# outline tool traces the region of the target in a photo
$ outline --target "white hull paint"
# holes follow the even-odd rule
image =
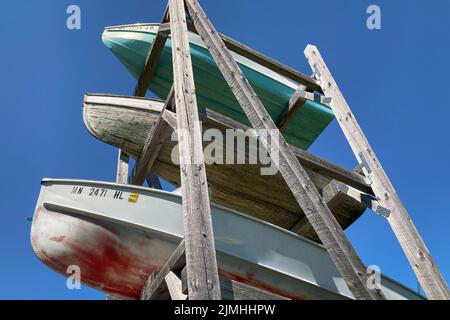
[[[31,236],[33,248],[40,260],[56,271],[67,276],[66,271],[69,265],[78,265],[81,269],[81,281],[85,284],[106,292],[129,298],[137,298],[149,273],[158,270],[176,247],[183,236],[181,196],[159,190],[100,182],[72,180],[54,180],[44,179],[34,215]],[[277,227],[217,205],[212,205],[212,214],[219,269],[221,276],[255,286],[291,299],[348,299],[352,296],[324,248],[320,245]],[[382,277],[382,290],[389,299],[421,299],[418,295],[392,280]]]

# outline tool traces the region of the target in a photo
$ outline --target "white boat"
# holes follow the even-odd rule
[[[138,298],[144,283],[151,272],[158,270],[183,238],[181,195],[140,187],[101,182],[72,180],[56,180],[44,179],[34,215],[31,234],[32,246],[39,259],[55,271],[67,276],[67,267],[74,265],[80,266],[81,282],[103,291],[128,298]],[[290,299],[353,299],[352,295],[323,247],[316,243],[280,228],[218,205],[212,204],[212,216],[219,271],[222,277],[249,284]],[[382,290],[388,299],[422,299],[418,294],[383,275],[381,282]]]

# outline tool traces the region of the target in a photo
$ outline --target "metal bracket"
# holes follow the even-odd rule
[[[375,211],[376,214],[377,212],[377,214],[386,218],[389,218],[390,214],[391,211],[388,209],[384,207],[380,206],[378,206]]]
[[[314,75],[310,76],[318,81],[320,81],[321,74],[320,71],[316,65],[314,65],[313,68],[313,74]]]
[[[364,194],[364,196],[361,196],[361,203],[365,204],[367,207],[377,214],[386,218],[390,217],[390,210],[380,205],[379,204],[379,198],[373,195],[368,194]],[[376,203],[376,207],[375,208],[374,202]]]
[[[331,185],[333,192],[337,193],[340,192],[347,194],[349,193],[350,187],[344,183],[336,182],[337,183],[332,183]]]
[[[326,105],[328,105],[331,103],[332,99],[331,97],[328,97],[320,94],[316,92],[308,92],[304,86],[300,86],[296,91],[291,98],[290,103],[290,105],[294,103],[297,99],[301,98],[319,103]]]
[[[323,96],[319,96],[319,99],[320,103],[324,104],[329,106],[331,104],[332,98],[330,97]]]
[[[361,151],[359,154],[360,160],[361,158],[361,163],[357,166],[356,171],[360,171],[363,168],[365,168],[367,171],[369,175],[372,171],[363,153]]]

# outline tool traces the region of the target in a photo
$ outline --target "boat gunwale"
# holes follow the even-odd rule
[[[162,100],[157,98],[151,98],[131,96],[124,95],[108,94],[102,94],[86,93],[83,100],[83,112],[90,106],[108,106],[126,109],[133,109],[140,110],[148,112],[154,112],[152,111],[160,112],[162,111],[165,103],[166,102]],[[155,105],[150,104],[145,106],[130,105],[126,105],[117,103],[99,102],[94,102],[88,101],[87,97],[99,97],[123,99],[134,100],[138,100],[159,104]]]
[[[40,184],[45,186],[51,184],[72,184],[70,183],[79,184],[95,184],[106,185],[112,187],[119,187],[128,189],[132,189],[141,190],[147,192],[152,192],[163,195],[168,195],[172,197],[177,198],[182,200],[182,195],[167,191],[139,186],[125,184],[121,184],[113,182],[108,182],[91,180],[73,179],[64,179],[43,178]],[[211,203],[211,207],[216,207],[220,209],[225,210],[253,221],[273,228],[283,232],[291,236],[300,240],[304,240],[313,245],[321,249],[326,251],[323,245],[320,244],[296,234],[288,230],[259,219],[238,211],[221,205],[216,203]]]
[[[349,299],[353,299],[353,297],[342,293],[337,292],[325,287],[320,286],[308,279],[299,278],[294,275],[273,268],[264,264],[258,263],[259,267],[271,272],[279,273],[286,277],[288,277],[301,282],[305,285],[314,287],[314,289],[322,291],[327,294],[335,295],[340,298]],[[32,249],[38,259],[64,277],[67,277],[66,268],[49,256],[35,243],[34,239],[32,239]],[[59,206],[52,203],[44,202],[42,206],[44,209],[63,214],[68,213],[75,218],[80,219],[84,219],[81,217],[87,217],[91,219],[96,219],[89,214],[97,215],[94,213],[89,211],[87,215],[79,213],[87,211],[81,209],[64,207],[59,208]],[[172,233],[165,232],[155,229],[147,228],[127,223],[125,227],[133,228],[137,228],[143,232],[148,232],[154,235],[155,234],[162,239],[178,242],[182,240],[182,238]],[[232,255],[229,253],[224,251],[218,250],[222,256],[227,256],[239,261],[250,264],[256,264],[241,256],[237,255]],[[95,283],[83,283],[87,286],[97,290],[105,289],[102,283],[99,282]],[[111,219],[113,220],[106,219],[106,222],[111,223],[117,223],[118,220]],[[58,179],[50,179],[54,181]],[[41,216],[44,213],[40,212]]]
[[[91,122],[87,121],[86,117],[89,112],[90,107],[97,105],[103,107],[107,107],[109,106],[122,109],[137,110],[141,110],[150,113],[157,109],[153,105],[145,106],[145,107],[108,103],[91,103],[84,101],[87,99],[83,99],[83,120],[86,120],[85,125],[91,135],[95,138],[104,142],[110,145],[110,142],[106,141],[95,134],[96,131],[91,128]],[[354,172],[341,166],[333,163],[328,160],[319,157],[307,150],[304,150],[291,144],[289,144],[298,158],[302,157],[308,161],[315,165],[309,169],[312,171],[316,171],[313,167],[319,162],[325,162],[328,166],[332,166],[330,169],[331,172],[338,172],[340,175]],[[160,104],[164,104],[164,101],[158,98],[138,97],[126,95],[107,94],[101,93],[88,93],[84,96],[92,96],[117,98],[145,100],[149,102],[154,102]],[[372,194],[371,188],[366,181],[357,179],[361,176],[355,173],[355,176],[351,178],[354,183],[343,182],[363,192]],[[236,128],[246,130],[252,128],[232,119],[233,122],[240,126]],[[212,115],[217,114],[223,117],[223,115],[208,108],[205,108],[207,112],[206,117],[210,118],[208,114]],[[330,176],[330,180],[337,179]]]
[[[279,83],[289,87],[293,90],[297,90],[301,83],[263,65],[232,50],[229,50],[232,55],[236,55],[241,61],[237,61],[235,56],[235,61],[245,67],[249,68],[263,76],[265,76]],[[129,24],[104,27],[102,38],[107,31],[127,32],[142,33],[146,34],[157,35],[160,23],[139,23],[135,24]],[[189,30],[188,34],[199,38],[197,39],[189,39],[190,44],[209,51],[200,36],[196,33]],[[153,27],[157,30],[133,30],[132,27]],[[317,101],[311,101],[317,104],[332,112],[330,107]],[[306,78],[310,78],[309,81],[314,82],[312,78],[301,72],[297,71],[301,75]],[[245,46],[236,40],[232,39],[233,41]],[[274,59],[278,64],[285,65],[280,62]],[[169,34],[167,39],[171,39],[171,34]],[[272,58],[266,57],[272,60]],[[293,68],[285,66],[288,68]]]
[[[108,26],[104,27],[104,31],[109,30],[111,30],[123,28],[132,27],[149,26],[159,27],[162,24],[158,23],[131,23],[133,24],[128,24],[112,26]],[[130,31],[132,31],[131,29]]]
[[[233,42],[238,44],[243,47],[247,48],[247,50],[254,51],[269,60],[279,65],[289,73],[301,78],[310,83],[311,86],[317,85],[315,79],[311,76],[309,76],[304,73],[284,64],[285,63],[280,62],[275,59],[271,58],[260,52],[243,44],[239,41],[220,33],[220,34],[224,36]],[[119,29],[126,30],[126,28],[139,27],[157,27],[159,30],[160,23],[135,23],[133,24],[126,24],[114,26],[108,26],[104,27],[104,32],[109,31],[113,31]],[[297,79],[292,79],[291,77],[283,75],[276,71],[264,66],[257,62],[245,57],[234,51],[230,49],[230,53],[231,52],[255,63],[270,71],[275,73],[291,82],[297,84],[297,87],[300,85],[304,85]],[[140,32],[138,31],[146,32],[143,30],[128,30],[129,31]],[[312,91],[321,91],[320,86]],[[198,34],[189,30],[188,31],[192,34]],[[168,37],[172,36],[169,33]],[[205,48],[206,46],[199,45]],[[296,90],[297,88],[293,88]]]

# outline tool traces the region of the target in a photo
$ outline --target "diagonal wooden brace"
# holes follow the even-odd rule
[[[185,2],[196,29],[216,62],[224,77],[254,128],[268,132],[272,147],[270,147],[267,140],[262,139],[265,148],[269,151],[272,158],[277,154],[279,156],[278,167],[283,177],[323,243],[350,290],[357,299],[383,299],[384,295],[377,289],[369,289],[367,285],[368,276],[364,265],[353,248],[340,226],[326,205],[324,201],[307,174],[284,139],[279,133],[278,129],[240,69],[215,29],[200,6],[197,0],[186,0]]]
[[[166,276],[172,271],[181,271],[186,264],[185,251],[185,243],[183,239],[181,242],[163,266],[158,272],[154,272],[150,275],[143,288],[141,292],[141,300],[164,300],[170,298],[170,294],[167,285],[166,280]]]
[[[311,67],[315,72],[324,93],[332,98],[330,106],[334,113],[342,130],[350,145],[356,158],[361,160],[363,164],[362,169],[365,176],[371,180],[371,186],[381,205],[391,211],[388,221],[413,269],[428,298],[433,299],[443,299],[448,300],[450,297],[448,287],[445,280],[427,248],[402,202],[361,128],[322,57],[316,46],[308,45],[305,50],[305,55]]]
[[[162,111],[159,119],[151,129],[147,137],[141,156],[136,163],[135,172],[132,181],[132,185],[143,185],[143,184],[159,154],[163,146],[169,139],[173,130],[171,126],[164,118],[164,111],[172,109],[173,105],[174,95],[173,89],[171,89]]]

